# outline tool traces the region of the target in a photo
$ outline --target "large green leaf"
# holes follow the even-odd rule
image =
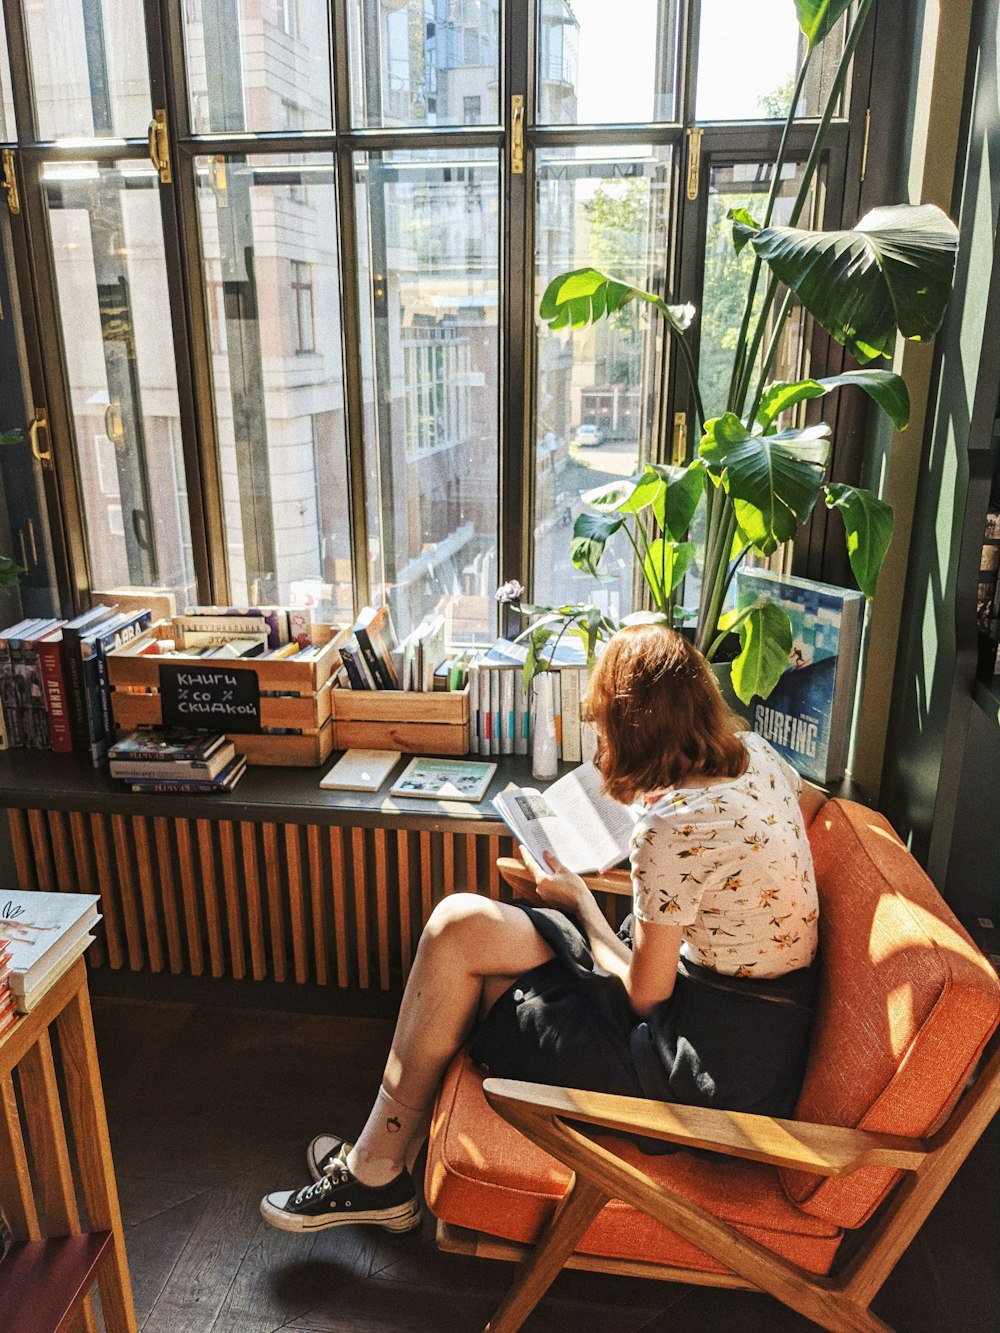
[[[826,37],[841,16],[850,8],[851,0],[795,0],[798,22],[811,50]]]
[[[890,416],[897,430],[905,430],[909,419],[909,396],[905,381],[894,372],[870,368],[866,368],[816,380],[807,379],[796,382],[776,382],[768,386],[762,395],[756,418],[757,422],[766,432],[778,415],[799,402],[823,396],[836,388],[854,386],[861,388]]]
[[[827,506],[841,512],[845,527],[849,560],[859,586],[869,601],[874,597],[878,578],[893,532],[893,512],[891,507],[866,490],[839,483],[832,483],[825,488]]]
[[[539,315],[554,331],[567,327],[580,328],[620,309],[629,302],[636,299],[644,301],[658,309],[675,332],[682,333],[690,326],[695,314],[694,305],[670,305],[653,294],[610,277],[593,268],[588,267],[561,274],[550,282],[540,302]]]
[[[779,544],[793,538],[799,526],[808,519],[818,496],[829,451],[829,427],[822,423],[802,430],[790,429],[767,436],[749,433],[736,415],[730,413],[708,422],[698,451],[713,472],[721,473],[723,484],[733,502],[739,527],[760,554],[771,554]]]
[[[732,241],[737,254],[741,253],[747,243],[761,230],[760,225],[745,207],[729,208],[726,217],[733,222],[732,233]]]
[[[598,566],[608,540],[624,523],[624,518],[601,514],[593,514],[585,511],[579,515],[575,523],[571,543],[571,559],[574,566],[579,569],[595,576],[599,574]]]
[[[603,512],[635,513],[652,504],[661,496],[666,486],[664,479],[648,464],[643,473],[616,480],[586,492],[581,497],[584,503]]]
[[[667,536],[675,541],[683,541],[704,491],[704,464],[700,459],[696,459],[684,468],[665,465],[654,465],[653,469],[666,483],[663,491],[654,501],[653,512],[657,521]]]
[[[695,547],[693,542],[677,542],[656,538],[651,542],[644,561],[643,572],[655,603],[661,609],[666,607],[668,596],[684,577],[691,565],[695,554]]]
[[[756,695],[767,699],[788,665],[793,643],[792,626],[787,613],[776,604],[762,598],[739,625],[741,651],[732,664],[732,685],[737,696],[745,705]]]
[[[932,337],[940,325],[953,280],[958,237],[954,224],[935,205],[903,205],[874,209],[850,231],[817,232],[785,227],[769,227],[752,238],[753,248],[782,282],[796,293],[809,312],[838,341],[864,362],[890,353],[897,328],[908,340],[925,341]]]

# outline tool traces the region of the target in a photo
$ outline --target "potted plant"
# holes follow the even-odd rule
[[[732,687],[741,701],[770,694],[788,663],[793,637],[787,613],[764,597],[741,611],[725,610],[734,574],[748,553],[768,557],[807,521],[820,497],[842,516],[852,570],[864,595],[871,600],[892,532],[892,509],[864,488],[825,482],[830,430],[825,423],[803,426],[785,416],[802,403],[851,385],[863,391],[903,430],[910,414],[907,388],[901,377],[876,364],[890,356],[897,333],[919,342],[931,339],[940,325],[952,283],[959,234],[953,223],[934,205],[877,207],[848,231],[811,231],[796,226],[819,163],[823,142],[872,1],[862,0],[847,32],[845,45],[786,226],[771,225],[790,130],[811,57],[850,5],[849,0],[794,0],[806,50],[775,160],[764,214],[758,221],[744,208],[729,211],[736,253],[750,247],[753,258],[726,401],[704,402],[688,334],[695,311],[589,267],[562,274],[549,283],[540,303],[540,318],[553,330],[577,328],[614,314],[631,301],[643,302],[665,319],[687,368],[699,435],[696,457],[683,468],[648,463],[638,475],[588,491],[571,537],[573,565],[596,576],[607,541],[619,530],[629,539],[644,580],[652,615],[673,626],[690,625],[698,648],[713,661],[728,634],[739,634],[739,652],[732,664]],[[768,378],[794,297],[814,319],[858,360],[862,368],[831,377],[787,382]],[[589,653],[619,625],[594,606],[528,607],[502,588],[497,596],[531,618],[527,676],[543,668],[550,640],[567,632],[582,637]],[[680,605],[680,585],[696,561],[702,578],[698,607]],[[704,503],[704,536],[696,544],[691,523]]]

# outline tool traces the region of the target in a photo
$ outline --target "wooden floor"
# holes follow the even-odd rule
[[[376,1228],[343,1228],[306,1238],[278,1232],[261,1223],[257,1204],[264,1191],[305,1184],[304,1146],[319,1129],[356,1133],[377,1087],[391,1031],[387,1021],[214,1008],[98,997],[95,1018],[140,1327],[150,1333],[460,1333],[480,1330],[509,1282],[510,1265],[438,1254],[429,1219],[418,1232],[394,1237]],[[995,1135],[981,1143],[876,1300],[874,1310],[900,1333],[995,1333],[998,1313],[998,1155]],[[611,1328],[616,1333],[713,1333],[734,1330],[800,1333],[815,1327],[764,1296],[570,1272],[562,1274],[526,1328],[526,1333],[578,1333]]]

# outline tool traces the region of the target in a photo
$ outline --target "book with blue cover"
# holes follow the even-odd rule
[[[737,605],[742,609],[762,595],[785,610],[792,624],[793,642],[788,666],[769,698],[753,697],[748,708],[751,725],[804,777],[823,786],[839,780],[845,773],[864,612],[864,598],[861,592],[791,576],[780,576],[766,570],[751,569],[738,572]]]

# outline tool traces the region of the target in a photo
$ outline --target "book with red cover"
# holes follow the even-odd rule
[[[48,715],[51,750],[58,753],[71,753],[73,749],[73,737],[68,693],[63,666],[62,643],[62,627],[52,631],[35,642],[42,679],[42,685],[46,709]]]

